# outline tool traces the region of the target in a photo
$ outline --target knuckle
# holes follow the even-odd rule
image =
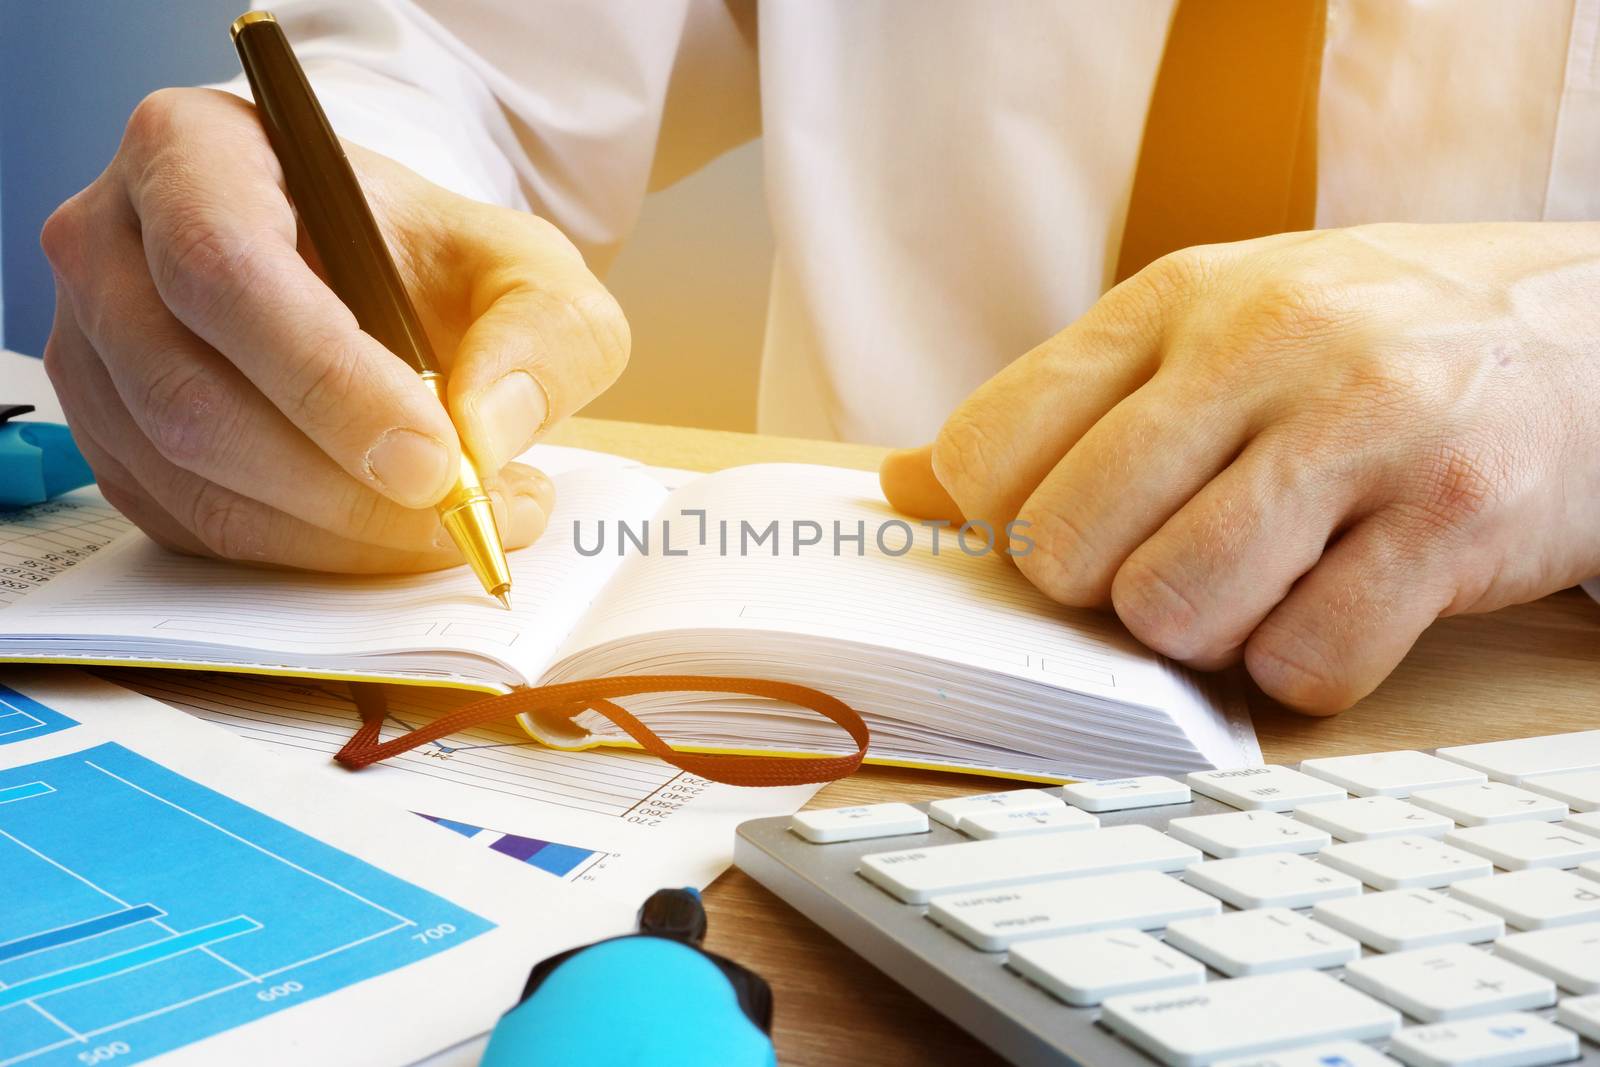
[[[1337,288],[1292,269],[1280,269],[1254,286],[1241,316],[1257,341],[1291,344],[1342,332],[1348,323],[1348,303]]]
[[[191,512],[190,529],[207,550],[222,558],[240,560],[260,560],[266,557],[264,542],[254,507],[241,496],[208,482],[196,495]]]
[[[1325,378],[1317,395],[1321,400],[1317,405],[1333,422],[1348,429],[1353,422],[1374,426],[1413,426],[1431,405],[1432,400],[1416,360],[1406,358],[1391,346],[1362,346],[1340,360],[1335,370]]]
[[[320,427],[336,426],[349,421],[350,398],[357,395],[361,384],[359,370],[360,358],[347,336],[321,334],[307,338],[300,363],[285,385],[285,391],[295,423]]]
[[[594,289],[573,295],[537,289],[531,295],[535,326],[544,339],[546,353],[553,349],[553,341],[564,338],[569,345],[575,337],[585,350],[577,364],[567,363],[559,380],[552,382],[550,373],[532,375],[551,395],[553,418],[585,403],[605,390],[621,375],[629,360],[631,345],[630,328],[620,306],[607,290],[595,283]]]
[[[1250,675],[1267,695],[1292,708],[1318,714],[1326,714],[1342,710],[1351,703],[1354,695],[1348,682],[1343,679],[1335,658],[1321,639],[1282,619],[1269,618],[1246,643],[1245,664]]]
[[[1416,469],[1420,486],[1411,509],[1417,519],[1430,533],[1441,534],[1467,526],[1492,509],[1504,493],[1505,487],[1493,472],[1500,466],[1489,461],[1482,450],[1461,443],[1447,442],[1430,449]]]
[[[631,349],[631,330],[619,304],[609,292],[597,286],[597,291],[577,297],[568,303],[568,313],[575,317],[590,336],[597,356],[595,371],[601,382],[602,389],[613,383],[628,365]]]
[[[1134,554],[1119,568],[1112,582],[1111,595],[1114,608],[1129,630],[1144,643],[1158,652],[1178,660],[1187,660],[1222,651],[1213,647],[1202,627],[1203,619],[1194,598],[1184,591],[1182,579],[1162,573],[1161,569]]]
[[[959,505],[964,507],[977,497],[982,487],[994,483],[1000,471],[1002,448],[989,421],[969,408],[963,408],[952,415],[942,427],[933,445],[931,456],[932,467],[938,480],[951,494]]]
[[[439,549],[432,536],[433,530],[417,521],[415,513],[401,511],[376,493],[360,486],[343,505],[332,531],[349,540],[363,544],[380,545],[397,549],[426,553]],[[419,533],[426,527],[428,534]]]
[[[161,513],[142,490],[128,487],[108,474],[103,474],[96,468],[98,488],[108,503],[165,550],[193,555],[194,545],[185,544],[174,538],[157,517]]]
[[[392,523],[386,509],[381,506],[382,498],[368,490],[353,493],[343,509],[342,522],[338,529],[348,531],[350,539],[366,543],[382,543],[391,530]]]
[[[164,88],[148,94],[132,109],[125,130],[125,142],[134,148],[162,144],[170,140],[181,119],[188,93],[183,89]]]
[[[1173,309],[1187,306],[1200,294],[1212,288],[1224,265],[1223,246],[1201,245],[1176,250],[1153,261],[1124,283],[1115,287],[1096,307],[1118,325],[1138,332],[1160,334],[1166,332]]]
[[[1107,600],[1109,579],[1101,575],[1088,561],[1092,553],[1083,531],[1062,509],[1053,508],[1039,513],[1025,511],[1018,518],[1019,522],[1026,522],[1033,547],[1027,554],[1017,557],[1018,566],[1034,585],[1055,601],[1075,606],[1093,606],[1103,604]]]
[[[1155,260],[1136,275],[1160,297],[1169,297],[1191,293],[1206,287],[1220,268],[1222,259],[1221,245],[1198,245],[1175,250]]]
[[[64,408],[68,407],[70,392],[62,387],[68,373],[67,364],[69,357],[63,352],[64,342],[59,331],[53,330],[46,342],[42,356],[42,365],[58,396],[62,401]]]
[[[233,423],[235,402],[226,384],[204,366],[176,359],[161,367],[147,383],[137,411],[138,419],[154,447],[165,458],[179,467],[191,469],[213,456],[219,445],[219,429]]]
[[[40,246],[52,269],[59,278],[69,283],[81,276],[87,247],[88,209],[84,202],[84,194],[80,193],[58,206],[47,218],[40,231]]]
[[[248,274],[249,243],[241,240],[205,209],[174,204],[158,238],[147,244],[154,283],[168,305],[201,331],[225,320],[251,283]]]

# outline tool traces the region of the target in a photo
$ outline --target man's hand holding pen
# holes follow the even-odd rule
[[[540,218],[456,196],[374,153],[345,145],[434,348],[448,370],[448,413],[413,371],[365,333],[328,286],[282,186],[282,172],[251,105],[226,93],[195,89],[157,92],[134,111],[118,155],[100,177],[51,216],[42,239],[57,280],[59,305],[45,361],[75,434],[109,499],[156,540],[187,552],[321,570],[361,572],[410,571],[452,566],[462,559],[431,508],[452,486],[463,445],[485,473],[506,548],[529,544],[543,531],[553,499],[551,484],[536,470],[510,462],[548,426],[581,407],[614,381],[627,361],[630,335],[620,310],[567,239]]]

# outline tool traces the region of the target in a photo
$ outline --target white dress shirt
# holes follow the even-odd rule
[[[751,137],[763,136],[767,195],[776,245],[758,424],[768,432],[906,445],[930,440],[949,411],[988,376],[1083,313],[1109,283],[1172,0],[762,0],[743,26],[723,0],[293,0],[275,5],[338,131],[461,193],[535,211],[563,228],[600,271],[634,225],[644,195]],[[1321,96],[1318,225],[1332,227],[1381,220],[1442,221],[1600,218],[1600,0],[1330,0]]]

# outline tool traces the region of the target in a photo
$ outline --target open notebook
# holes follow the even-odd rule
[[[107,662],[393,681],[496,692],[523,685],[625,673],[746,675],[802,683],[831,693],[858,708],[873,729],[869,760],[1058,778],[1118,776],[1260,762],[1242,700],[1143,649],[1108,616],[1063,608],[1037,593],[1002,555],[967,556],[945,530],[936,556],[929,527],[895,521],[870,473],[804,465],[761,465],[691,478],[674,490],[641,469],[612,465],[557,474],[558,505],[544,539],[510,557],[515,582],[510,613],[486,597],[464,570],[417,576],[358,578],[263,570],[169,554],[132,529],[90,492],[0,520],[0,660]],[[675,746],[704,750],[847,752],[849,739],[813,714],[752,697],[666,694],[629,699],[629,708]],[[587,712],[579,744],[630,743],[610,722]]]

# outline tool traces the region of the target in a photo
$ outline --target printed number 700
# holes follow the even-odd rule
[[[449,923],[443,923],[426,929],[412,935],[413,939],[423,944],[440,940],[456,932],[456,927]]]

